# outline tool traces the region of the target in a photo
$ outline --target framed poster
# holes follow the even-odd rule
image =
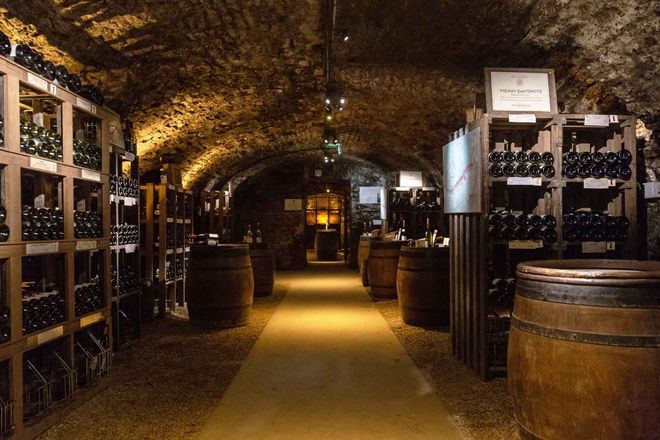
[[[423,187],[423,179],[421,171],[399,171],[399,178],[398,187]]]
[[[384,187],[359,187],[359,203],[364,204],[381,204],[381,191]]]
[[[534,114],[543,113],[549,114],[558,113],[555,80],[553,69],[525,69],[503,68],[485,68],[485,88],[488,114],[501,112],[508,113],[530,113]]]
[[[445,202],[445,213],[449,214],[466,213],[480,213],[482,197],[481,162],[481,131],[479,127],[453,141],[443,147],[443,156],[445,181],[443,186]]]
[[[302,209],[302,199],[285,199],[284,202],[284,210],[287,211],[301,211]]]

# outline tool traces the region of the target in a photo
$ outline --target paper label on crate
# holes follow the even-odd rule
[[[97,247],[97,241],[95,240],[86,240],[82,241],[78,241],[76,244],[76,250],[80,251],[83,250],[95,250]]]
[[[507,177],[507,185],[512,186],[541,186],[543,180],[539,177]]]
[[[607,243],[605,242],[582,242],[582,253],[605,253],[607,250]]]
[[[53,328],[42,333],[36,336],[36,344],[39,345],[57,338],[64,334],[64,326],[60,324],[60,326]]]
[[[584,189],[608,189],[616,185],[616,181],[613,179],[608,179],[602,178],[598,179],[594,178],[584,178],[583,185]]]
[[[442,247],[448,247],[450,243],[450,238],[448,237],[443,237]]]
[[[102,312],[99,312],[83,317],[80,320],[80,326],[81,328],[89,325],[95,323],[104,319],[103,314]]]
[[[509,249],[539,249],[544,247],[543,240],[510,240],[508,244]]]
[[[616,250],[616,242],[606,242],[606,248],[608,251],[612,251]]]
[[[618,115],[609,115],[609,122],[612,123],[619,123],[619,120]]]
[[[45,195],[43,194],[41,194],[34,198],[34,207],[38,209],[42,209],[45,208]]]
[[[48,91],[48,83],[45,79],[41,78],[38,76],[28,72],[27,75],[27,82],[32,85],[42,90],[47,91]]]
[[[102,181],[101,180],[101,174],[98,172],[85,169],[81,169],[81,178],[98,182]]]
[[[125,152],[125,158],[129,161],[134,161],[135,159],[135,154],[130,152]]]
[[[54,253],[58,252],[59,248],[59,243],[55,242],[53,243],[46,243],[30,244],[26,244],[26,254],[30,255],[35,254]]]
[[[76,97],[76,105],[84,110],[88,111],[88,112],[92,113],[92,104],[82,98],[78,97]]]
[[[509,122],[512,123],[535,123],[536,121],[536,116],[533,114],[510,114],[509,117]]]
[[[605,127],[609,126],[610,122],[610,115],[592,115],[588,114],[585,115],[584,124],[586,126],[598,126]]]
[[[124,200],[124,205],[127,206],[134,206],[136,203],[136,198],[130,197],[125,197]]]
[[[54,95],[57,95],[58,88],[57,87],[55,84],[50,83],[48,88],[50,93]]]
[[[49,172],[56,173],[58,169],[57,167],[57,163],[51,161],[38,158],[31,157],[29,163],[29,167]]]
[[[138,244],[132,243],[134,244],[126,244],[125,247],[125,253],[134,253],[136,249],[137,245]]]

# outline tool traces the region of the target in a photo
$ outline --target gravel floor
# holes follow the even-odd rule
[[[194,437],[221,398],[288,289],[288,283],[277,283],[274,296],[265,298],[255,298],[249,325],[228,330],[203,330],[187,321],[167,319],[155,321],[144,328],[143,338],[132,347],[112,369],[112,385],[74,411],[59,424],[42,434],[39,439],[93,440],[106,439],[189,439]]]
[[[377,307],[414,362],[440,397],[464,435],[475,440],[509,440],[518,438],[507,386],[506,378],[499,378],[486,382],[481,381],[472,371],[454,358],[451,352],[450,335],[446,329],[425,329],[404,324],[397,300],[375,302]]]

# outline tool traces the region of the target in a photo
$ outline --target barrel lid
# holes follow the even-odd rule
[[[568,260],[544,260],[524,262],[517,265],[517,278],[533,280],[568,284],[615,285],[637,285],[660,284],[660,262],[631,260],[583,259],[570,259]]]
[[[379,240],[375,241],[372,241],[370,245],[371,247],[380,248],[401,248],[403,245],[408,243],[408,241],[394,240]]]

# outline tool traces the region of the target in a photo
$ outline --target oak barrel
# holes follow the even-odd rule
[[[401,246],[407,242],[399,241],[381,241],[375,240],[370,242],[368,258],[367,272],[370,288],[370,295],[376,299],[393,299],[397,297],[396,286],[397,271]]]
[[[412,248],[402,247],[400,253],[397,277],[397,294],[404,322],[411,325],[420,326],[437,326],[449,324],[449,248]]]
[[[368,288],[369,284],[367,270],[367,260],[369,251],[370,243],[375,238],[363,236],[360,239],[358,250],[358,264],[363,287],[364,286]]]
[[[316,256],[318,260],[325,261],[332,261],[337,260],[338,240],[337,231],[334,229],[320,229],[316,231],[315,244]]]
[[[536,261],[518,264],[516,294],[508,349],[508,374],[515,415],[522,438],[557,440],[651,439],[660,436],[660,262],[624,260],[563,260],[559,261]]]
[[[205,327],[218,328],[224,328],[245,325],[248,321],[250,309],[253,301],[254,281],[248,245],[230,245],[208,246],[198,245],[191,247],[187,283],[187,297],[189,317],[193,321],[200,321]]]
[[[274,286],[275,268],[275,264],[273,254],[269,245],[265,243],[256,243],[250,245],[250,256],[254,280],[254,297],[263,297],[272,295]]]

